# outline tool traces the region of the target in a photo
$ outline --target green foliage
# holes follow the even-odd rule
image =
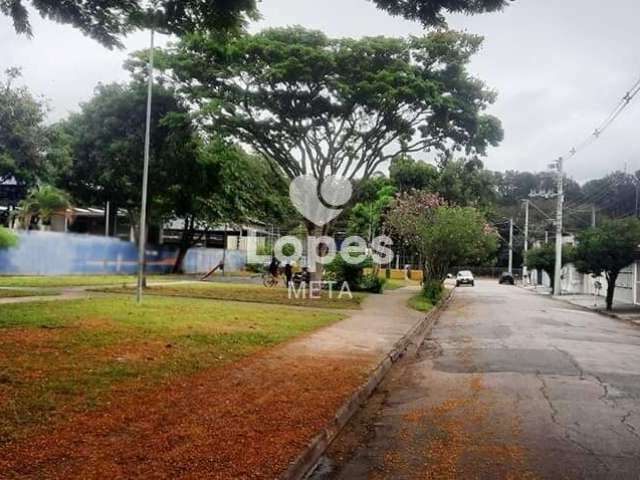
[[[395,16],[401,16],[410,20],[416,20],[422,22],[424,26],[431,25],[446,25],[445,14],[460,13],[469,14],[491,12],[500,10],[508,4],[507,0],[372,0],[379,8],[384,10]]]
[[[248,18],[256,18],[256,5],[254,0],[161,0],[153,2],[154,11],[150,12],[148,3],[140,0],[93,0],[71,1],[49,0],[32,0],[29,5],[42,16],[64,24],[69,24],[109,48],[124,48],[120,38],[135,30],[152,27],[160,31],[177,35],[183,35],[189,32],[215,30],[236,30],[243,26]],[[16,32],[33,36],[29,10],[26,5],[28,0],[0,0],[0,13],[9,16],[12,20]]]
[[[368,198],[364,201],[355,204],[352,208],[349,215],[347,230],[349,235],[356,235],[370,240],[382,233],[382,217],[384,212],[393,201],[395,194],[395,188],[390,185],[381,185],[379,189],[372,198]]]
[[[264,273],[266,269],[264,265],[262,264],[248,264],[250,263],[246,264],[245,269],[247,272],[258,273]]]
[[[439,173],[436,167],[421,161],[417,161],[407,155],[401,155],[391,161],[389,171],[391,181],[401,193],[410,192],[413,190],[421,190],[438,191],[439,179]]]
[[[397,38],[330,39],[320,32],[295,27],[269,30],[257,34],[222,40],[216,36],[198,35],[190,36],[159,57],[161,67],[170,69],[190,98],[203,107],[200,112],[206,119],[208,128],[247,144],[274,161],[289,178],[309,173],[321,179],[333,173],[347,178],[371,176],[379,166],[402,153],[450,147],[451,143],[470,152],[484,153],[488,145],[497,144],[503,136],[499,121],[482,113],[494,99],[495,94],[469,75],[465,67],[481,45],[480,37],[447,31],[433,32],[423,37]]]
[[[433,288],[431,282],[442,285],[450,266],[455,265],[478,265],[484,263],[495,254],[498,246],[497,235],[488,225],[484,216],[476,208],[445,205],[437,195],[421,192],[414,192],[399,197],[392,205],[386,217],[386,224],[390,232],[421,255],[425,263],[423,271],[426,288]],[[437,295],[430,291],[430,300],[435,299]]]
[[[495,200],[495,187],[493,175],[485,169],[483,163],[478,159],[463,159],[441,161],[437,183],[436,190],[443,199],[452,205],[486,208],[494,204]]]
[[[6,79],[0,82],[0,181],[13,178],[20,184],[34,185],[43,167],[43,157],[41,153],[46,147],[45,129],[43,124],[47,109],[43,101],[34,97],[26,87],[17,87],[13,84],[21,75],[20,69],[12,68],[5,71]]]
[[[345,261],[341,255],[337,255],[333,261],[327,265],[326,265],[324,270],[327,278],[338,283],[339,286],[346,282],[352,291],[357,291],[363,276],[365,268],[363,264],[354,264]]]
[[[359,291],[377,294],[382,294],[386,283],[386,279],[376,275],[372,274],[367,274],[362,277],[358,286]]]
[[[82,105],[80,113],[73,115],[59,126],[65,131],[61,138],[69,140],[73,161],[70,171],[64,177],[60,185],[84,205],[104,205],[107,201],[111,202],[113,211],[120,207],[129,211],[131,220],[135,219],[140,203],[146,115],[146,86],[140,82],[126,85],[114,84],[97,86],[94,98]],[[149,187],[150,211],[157,219],[166,208],[161,197],[180,183],[198,182],[198,178],[191,178],[196,165],[200,146],[186,106],[180,101],[172,90],[158,84],[154,89],[151,124],[151,142]]]
[[[439,303],[443,296],[444,292],[444,286],[441,280],[428,280],[423,283],[421,296],[428,301],[431,305],[435,305]]]
[[[422,293],[414,296],[410,299],[408,303],[409,307],[415,310],[426,313],[433,309],[433,303]]]
[[[18,245],[18,241],[17,236],[7,229],[0,227],[0,249],[4,249],[13,247]]]
[[[26,198],[18,204],[19,216],[23,221],[27,228],[35,218],[47,225],[54,214],[58,213],[67,216],[66,210],[70,207],[70,199],[68,194],[64,191],[50,185],[41,185],[30,190]]]
[[[576,266],[579,271],[586,274],[600,275],[604,273],[607,279],[608,286],[607,297],[607,309],[612,309],[616,281],[621,270],[633,263],[637,251],[640,244],[640,220],[631,218],[608,221],[604,222],[598,227],[581,232],[578,236],[578,245],[576,250],[575,259]]]
[[[350,290],[355,292],[362,291],[373,293],[382,293],[384,288],[385,280],[373,274],[364,275],[364,270],[373,267],[373,260],[369,257],[361,263],[355,264],[345,261],[342,255],[337,255],[335,259],[329,264],[325,266],[326,279],[337,282],[337,288],[339,288],[346,282],[349,286]]]

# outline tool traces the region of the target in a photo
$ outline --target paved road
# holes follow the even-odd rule
[[[315,478],[364,479],[493,479],[640,479],[640,328],[569,306],[563,302],[512,287],[500,286],[492,282],[478,282],[477,287],[458,289],[454,302],[442,316],[430,339],[423,346],[418,356],[396,368],[370,403],[341,436],[331,450],[324,471],[316,474]]]

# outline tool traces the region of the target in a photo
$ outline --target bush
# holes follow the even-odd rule
[[[425,281],[423,284],[423,293],[424,297],[428,300],[435,306],[443,297],[444,287],[442,282],[435,280]]]
[[[371,257],[359,264],[352,264],[344,260],[339,254],[331,263],[325,266],[325,280],[335,281],[340,288],[346,281],[351,291],[361,291],[373,293],[382,293],[386,280],[377,276],[372,274],[364,275],[364,269],[372,268],[373,264]]]
[[[372,293],[379,294],[383,293],[385,284],[386,284],[386,279],[376,276],[372,274],[367,275],[363,276],[358,286],[358,290],[360,291]]]
[[[247,272],[258,273],[264,273],[265,271],[265,266],[262,264],[257,263],[259,264],[246,264],[245,269]]]
[[[336,282],[341,285],[345,282],[348,284],[350,289],[356,291],[363,277],[363,271],[367,264],[356,264],[356,265],[346,262],[341,255],[337,255],[331,263],[325,266],[326,278]]]
[[[18,240],[15,234],[9,230],[4,228],[0,226],[0,249],[5,248],[9,248],[17,245]]]

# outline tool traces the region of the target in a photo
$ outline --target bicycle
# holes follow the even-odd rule
[[[276,287],[279,283],[279,277],[275,276],[268,272],[264,274],[263,274],[262,278],[263,284],[265,287],[270,288]]]

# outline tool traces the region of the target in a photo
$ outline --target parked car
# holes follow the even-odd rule
[[[475,284],[475,280],[473,275],[471,271],[459,271],[456,277],[456,286],[458,287],[462,285],[469,285],[473,287]]]
[[[499,280],[499,284],[515,285],[515,280],[513,274],[508,272],[503,272]]]

